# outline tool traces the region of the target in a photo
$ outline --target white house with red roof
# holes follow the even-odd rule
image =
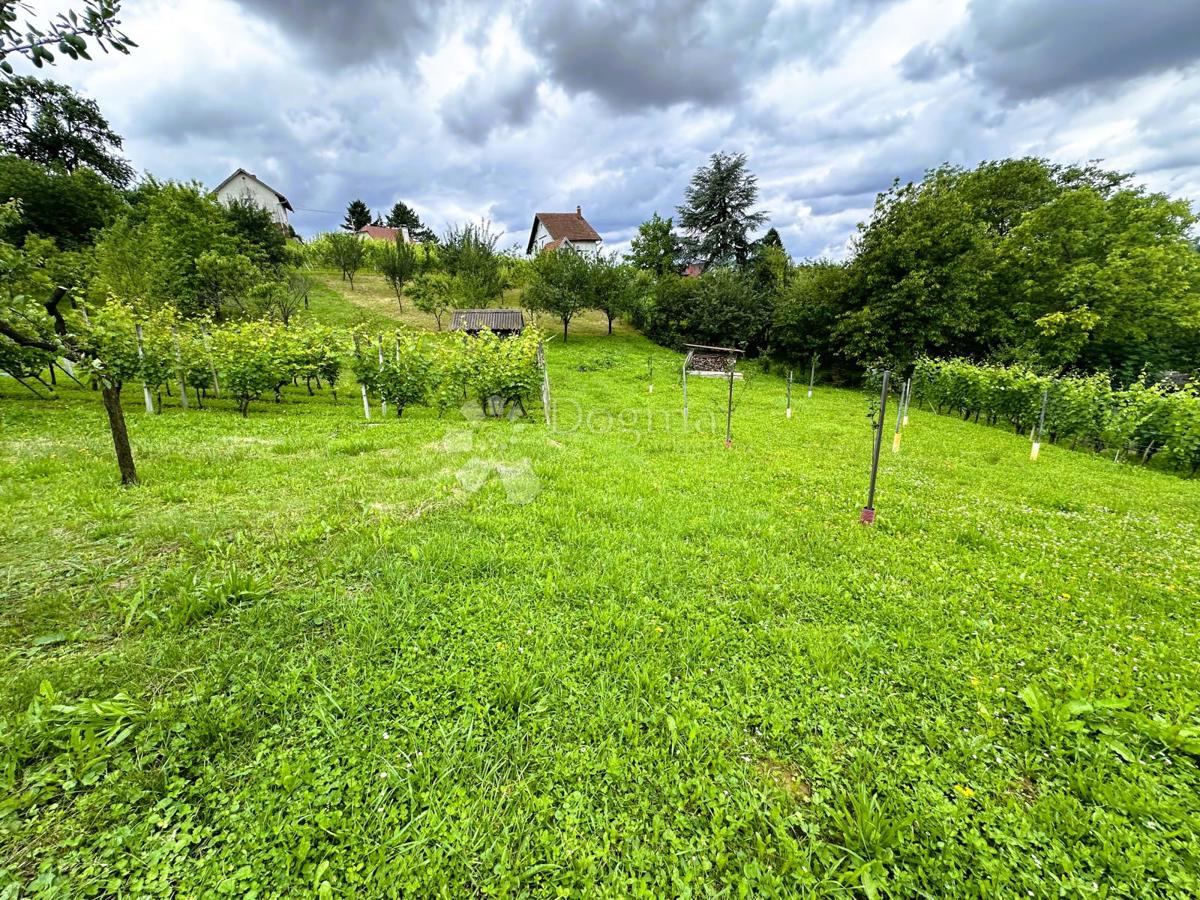
[[[535,255],[545,250],[552,250],[562,246],[569,246],[584,254],[596,254],[602,245],[602,238],[582,215],[581,207],[577,206],[575,213],[556,213],[540,212],[535,214],[527,247],[527,255]]]

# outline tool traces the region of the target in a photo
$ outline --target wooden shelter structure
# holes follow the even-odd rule
[[[467,309],[453,311],[451,331],[461,331],[471,335],[477,335],[486,328],[501,337],[505,337],[522,333],[524,326],[523,312],[519,309]]]
[[[732,446],[732,418],[734,383],[735,379],[742,379],[742,373],[736,371],[737,360],[744,354],[744,350],[693,344],[684,344],[688,351],[682,369],[683,407],[683,421],[686,429],[688,418],[688,405],[687,382],[689,374],[695,376],[724,378],[728,379],[727,423],[725,443],[727,448]]]

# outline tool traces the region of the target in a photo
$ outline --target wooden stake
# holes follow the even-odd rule
[[[786,399],[786,418],[790,419],[792,416],[792,410],[791,395],[793,375],[792,370],[789,369],[787,377]]]

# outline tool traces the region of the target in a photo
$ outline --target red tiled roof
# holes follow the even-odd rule
[[[580,211],[575,212],[557,213],[540,212],[535,214],[526,253],[532,253],[539,222],[543,225],[553,241],[568,240],[574,242],[600,242],[602,238],[582,215]]]
[[[389,241],[395,241],[402,233],[402,229],[368,224],[359,229],[356,233],[362,234],[371,239]]]

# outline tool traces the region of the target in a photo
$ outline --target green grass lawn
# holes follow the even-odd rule
[[[756,372],[737,388],[733,449],[724,449],[724,383],[690,379],[690,430],[682,430],[676,357],[623,328],[610,339],[594,316],[547,346],[557,422],[485,422],[419,409],[366,423],[354,384],[311,399],[299,388],[238,418],[229,401],[147,417],[136,389],[125,394],[142,487],[120,490],[99,399],[79,389],[44,402],[0,381],[0,710],[6,795],[0,806],[0,896],[812,896],[1194,896],[1200,889],[1200,641],[1200,483],[1050,446],[1031,464],[1025,438],[915,409],[899,456],[884,450],[875,528],[860,526],[871,440],[864,394],[820,388],[785,420],[781,378]],[[346,323],[362,313],[346,306],[333,284],[316,292],[313,314]]]

